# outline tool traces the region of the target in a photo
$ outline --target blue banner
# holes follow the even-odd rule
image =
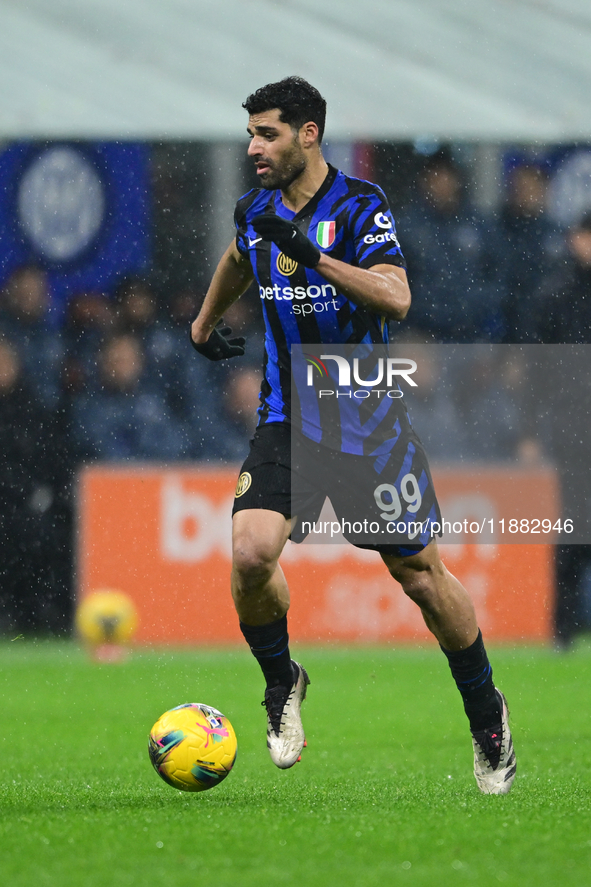
[[[149,146],[139,143],[101,142],[18,142],[8,145],[0,155],[0,286],[4,285],[11,273],[20,266],[32,264],[43,267],[47,272],[52,301],[53,320],[59,321],[68,298],[75,293],[89,291],[109,293],[123,276],[146,273],[150,265]]]

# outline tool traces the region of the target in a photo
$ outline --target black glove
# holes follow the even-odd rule
[[[223,325],[224,322],[222,318],[216,326],[206,342],[202,344],[195,343],[190,330],[190,335],[191,343],[196,351],[213,361],[244,355],[245,351],[245,337],[227,338],[232,333],[231,328]]]
[[[308,268],[315,268],[321,258],[321,252],[307,236],[303,234],[295,224],[280,217],[275,214],[267,213],[255,217],[252,221],[253,228],[264,240],[274,242],[286,256]]]

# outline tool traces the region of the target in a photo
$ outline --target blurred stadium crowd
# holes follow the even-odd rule
[[[74,480],[76,469],[83,462],[131,460],[241,462],[255,424],[263,349],[263,329],[258,294],[251,290],[227,313],[226,322],[248,338],[245,358],[215,365],[197,356],[189,344],[189,327],[204,293],[151,276],[124,278],[112,292],[77,292],[70,298],[61,326],[52,321],[46,272],[38,265],[17,267],[3,286],[0,307],[0,428],[4,456],[0,479],[3,500],[0,515],[5,552],[2,564],[3,629],[65,631],[70,625]],[[392,324],[393,340],[418,346],[433,343],[587,343],[591,327],[591,214],[565,230],[549,219],[546,209],[546,175],[541,165],[523,163],[512,171],[503,208],[494,215],[484,216],[471,203],[461,170],[444,151],[426,159],[411,200],[395,212],[399,237],[407,260],[414,303],[405,324]],[[527,458],[533,443],[512,395],[521,380],[519,366],[498,367],[474,355],[469,386],[441,386],[442,368],[426,350],[419,366],[422,379],[410,413],[433,461]],[[461,421],[468,414],[478,422]]]

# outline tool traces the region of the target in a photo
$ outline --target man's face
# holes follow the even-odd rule
[[[580,265],[586,268],[591,268],[591,231],[583,228],[576,228],[570,232],[568,240],[571,252]]]
[[[459,203],[460,197],[460,180],[452,169],[445,166],[441,166],[426,171],[420,181],[424,193],[430,202],[437,207],[442,209],[453,208]]]
[[[47,309],[49,299],[45,274],[37,269],[24,269],[17,274],[9,284],[7,293],[16,315],[22,319],[34,321],[42,319]]]
[[[16,385],[19,375],[20,369],[17,356],[13,348],[6,343],[0,343],[0,393],[9,393]]]
[[[545,210],[547,187],[547,181],[539,170],[526,167],[518,168],[514,172],[511,178],[511,189],[510,196],[513,207],[524,215],[539,215]]]
[[[280,111],[276,109],[249,116],[248,132],[251,138],[248,150],[248,156],[253,158],[260,184],[265,190],[286,189],[306,169],[307,161],[300,139],[300,134],[293,131],[289,124],[280,121]]]
[[[133,389],[141,376],[144,366],[144,361],[140,346],[133,337],[124,335],[110,341],[102,355],[101,364],[103,379],[108,388],[118,391],[128,391]]]

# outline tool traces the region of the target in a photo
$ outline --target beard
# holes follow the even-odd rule
[[[307,165],[303,151],[298,144],[294,144],[289,150],[284,153],[280,160],[274,163],[265,158],[259,158],[269,165],[269,171],[259,176],[259,181],[262,187],[267,190],[286,190],[305,170]]]

